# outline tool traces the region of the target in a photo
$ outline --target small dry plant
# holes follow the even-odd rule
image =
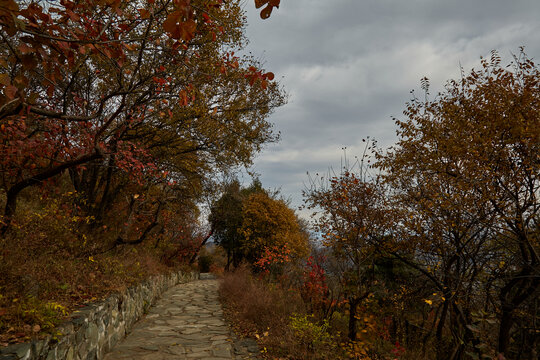
[[[264,358],[313,359],[326,358],[319,356],[320,345],[314,348],[314,343],[305,339],[306,335],[305,328],[299,325],[299,319],[306,319],[306,308],[298,292],[293,289],[286,289],[279,285],[262,280],[251,274],[249,267],[240,267],[233,272],[225,273],[220,285],[220,297],[224,307],[226,316],[238,335],[257,338]],[[310,329],[316,326],[310,323]],[[328,355],[327,351],[324,356]]]

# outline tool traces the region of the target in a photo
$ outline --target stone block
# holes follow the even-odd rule
[[[87,355],[86,358],[83,359],[88,360],[94,360],[98,359],[97,357],[97,353],[96,349],[92,349]]]
[[[17,359],[25,359],[23,360],[30,359],[32,352],[32,348],[31,343],[24,343],[20,344],[17,344],[11,345],[1,350],[2,355],[12,355],[16,356]]]
[[[0,360],[91,360],[102,358],[105,352],[118,343],[155,300],[160,298],[161,294],[176,284],[187,282],[196,278],[194,273],[185,274],[180,272],[164,276],[157,276],[129,289],[122,294],[114,295],[103,301],[95,304],[91,304],[75,312],[70,320],[57,328],[57,332],[63,333],[58,338],[49,336],[42,340],[36,340],[30,343],[12,345],[0,350]]]
[[[18,356],[13,354],[0,354],[0,360],[19,360]]]
[[[90,323],[87,329],[86,328],[85,337],[86,341],[90,343],[90,348],[94,348],[97,345],[98,341],[98,328],[96,324],[94,323]]]
[[[56,352],[56,348],[52,349],[51,348],[47,355],[46,360],[57,360]]]

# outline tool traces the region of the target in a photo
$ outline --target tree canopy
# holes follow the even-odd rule
[[[494,51],[490,59],[483,59],[480,68],[447,83],[445,91],[432,100],[413,98],[405,111],[406,119],[396,121],[400,138],[396,146],[379,159],[378,165],[393,188],[396,203],[404,212],[399,224],[400,232],[397,239],[414,259],[410,264],[422,272],[438,293],[438,303],[441,308],[437,336],[440,342],[445,325],[451,326],[455,358],[463,356],[467,344],[479,344],[484,333],[471,325],[477,321],[479,307],[493,311],[497,316],[497,346],[499,353],[510,356],[510,339],[517,337],[528,338],[529,320],[536,316],[528,310],[538,293],[540,282],[539,232],[540,215],[540,70],[522,51],[508,67],[501,66],[498,54]],[[422,83],[425,92],[429,92],[429,82],[425,78]],[[441,343],[440,356],[448,351]]]
[[[87,197],[87,205],[100,210],[110,205],[112,194],[130,182],[168,187],[187,196],[199,194],[210,174],[250,163],[254,154],[266,143],[277,139],[265,117],[285,101],[283,92],[273,80],[274,74],[261,71],[255,59],[234,55],[246,43],[243,33],[245,21],[238,1],[176,1],[158,2],[89,1],[85,2],[62,1],[55,7],[44,2],[33,2],[26,5],[9,1],[0,11],[2,29],[0,87],[1,154],[2,188],[6,195],[4,215],[4,232],[15,212],[17,195],[24,189],[69,171],[75,189]]]
[[[290,209],[284,200],[276,198],[276,194],[271,194],[263,188],[257,179],[250,187],[242,188],[238,182],[234,181],[227,185],[223,194],[213,205],[209,219],[217,242],[226,249],[230,260],[235,267],[243,260],[254,263],[261,258],[267,249],[275,248],[286,249],[296,259],[304,257],[308,254],[308,235],[300,225],[294,210]]]
[[[349,338],[358,342],[354,324],[356,307],[365,297],[364,310],[374,294],[392,292],[392,315],[406,308],[399,318],[393,317],[395,329],[414,323],[424,340],[424,351],[428,340],[433,341],[436,357],[442,359],[478,358],[498,355],[510,358],[534,358],[537,350],[537,304],[540,287],[540,72],[538,65],[522,51],[504,68],[496,51],[487,59],[482,59],[480,68],[463,74],[460,80],[450,80],[442,92],[432,98],[429,92],[429,79],[422,79],[421,84],[426,94],[420,98],[413,95],[405,110],[403,119],[396,119],[399,139],[388,151],[368,146],[374,156],[374,166],[367,166],[362,158],[357,172],[346,169],[340,174],[315,185],[306,192],[306,204],[320,211],[313,223],[322,234],[324,245],[339,262],[339,274],[349,306]],[[382,272],[396,271],[396,262],[409,269],[408,275],[423,279],[415,283],[400,277],[378,276]],[[378,306],[390,301],[380,296]]]

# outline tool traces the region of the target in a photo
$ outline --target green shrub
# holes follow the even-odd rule
[[[289,326],[300,344],[315,352],[319,352],[325,348],[332,347],[333,342],[332,336],[328,333],[329,323],[327,319],[323,320],[322,323],[317,323],[313,315],[305,315],[293,314],[290,318],[290,322]]]

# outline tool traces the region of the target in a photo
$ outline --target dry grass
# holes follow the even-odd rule
[[[269,329],[278,329],[287,325],[289,316],[296,312],[303,312],[303,305],[300,298],[296,294],[258,280],[251,275],[247,267],[242,267],[233,272],[225,273],[220,286],[220,295],[222,299],[227,305],[227,309],[237,314],[236,322],[241,324],[243,329],[243,333],[251,335],[263,333]]]
[[[113,254],[105,254],[93,257],[75,258],[61,254],[45,253],[41,256],[26,257],[22,251],[10,251],[9,258],[0,257],[0,316],[0,344],[5,345],[16,342],[27,341],[32,337],[41,336],[52,331],[57,324],[61,322],[74,310],[88,303],[100,300],[115,292],[137,283],[151,275],[170,271],[155,258],[131,248],[119,250]]]
[[[327,344],[323,347],[314,348],[312,343],[306,343],[291,327],[291,317],[305,315],[305,306],[297,291],[284,289],[278,285],[269,283],[258,279],[252,275],[247,267],[242,267],[233,272],[225,273],[220,286],[220,297],[224,305],[225,315],[237,333],[242,336],[257,338],[263,354],[267,359],[314,359],[339,358],[338,354],[329,354],[328,349],[333,347]]]
[[[88,303],[97,301],[153,275],[172,271],[171,267],[164,266],[159,257],[163,254],[155,249],[152,243],[120,247],[107,251],[96,251],[100,247],[107,249],[107,239],[100,236],[91,237],[85,233],[84,219],[66,216],[51,206],[36,212],[36,204],[27,207],[22,203],[15,225],[8,234],[0,239],[0,346],[25,341],[52,332],[55,326],[67,318],[72,311]]]

